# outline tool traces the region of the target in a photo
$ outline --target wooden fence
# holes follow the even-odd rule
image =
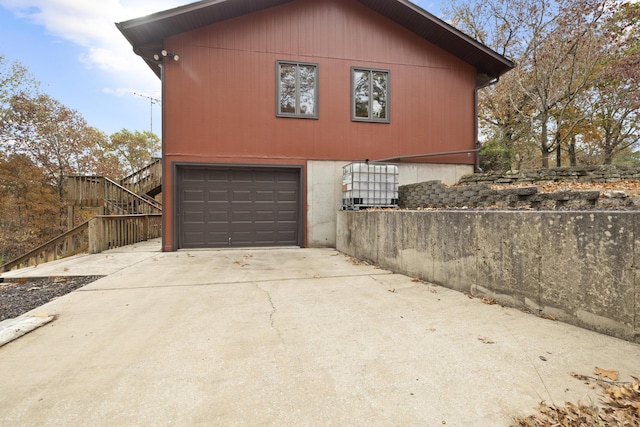
[[[97,253],[105,250],[137,243],[143,241],[160,237],[162,236],[161,214],[146,214],[142,215],[110,216],[98,216],[80,225],[22,256],[0,266],[0,273],[52,261],[84,252]]]
[[[129,215],[97,216],[89,223],[89,247],[88,249],[90,253],[97,253],[114,248],[133,244],[161,236],[161,224],[162,214],[149,214],[147,215]]]

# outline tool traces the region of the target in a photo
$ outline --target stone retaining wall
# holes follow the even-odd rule
[[[640,167],[630,167],[610,165],[602,165],[598,166],[585,166],[561,168],[557,168],[523,171],[515,171],[502,174],[491,173],[466,175],[461,178],[459,183],[465,185],[482,183],[487,184],[532,184],[551,181],[556,182],[593,182],[597,183],[612,182],[616,182],[622,180],[640,180]]]
[[[463,176],[457,186],[447,187],[439,181],[428,181],[399,187],[399,207],[411,209],[424,208],[505,208],[558,210],[567,209],[640,209],[640,197],[629,197],[624,191],[557,191],[553,193],[543,193],[535,184],[550,182],[610,183],[625,180],[640,181],[640,167],[602,166],[580,167],[520,171],[503,174],[472,174]],[[494,190],[493,185],[509,186],[513,184],[513,188]]]
[[[600,191],[560,191],[552,193],[540,193],[539,188],[535,186],[517,187],[498,190],[492,190],[490,184],[478,184],[455,187],[447,187],[439,181],[429,181],[399,187],[399,206],[406,209],[429,208],[500,208],[555,209],[585,209],[623,207],[634,206],[634,201],[626,197],[615,198],[615,203],[608,197],[600,201]]]

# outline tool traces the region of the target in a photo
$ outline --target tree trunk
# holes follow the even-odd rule
[[[541,160],[541,165],[543,169],[549,169],[549,158],[550,150],[549,152],[548,133],[548,123],[547,125],[548,117],[548,113],[545,111],[542,115],[540,122],[541,122],[541,131],[539,139],[539,146],[541,150],[542,159]]]
[[[541,167],[544,169],[548,169],[549,167],[549,154],[548,152],[543,150],[542,152],[542,156]]]
[[[570,166],[575,167],[573,166],[577,166],[576,151],[576,146],[575,148],[576,140],[575,136],[573,136],[570,143],[569,144],[568,148],[569,152]]]

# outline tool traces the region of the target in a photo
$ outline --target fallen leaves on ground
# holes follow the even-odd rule
[[[494,298],[486,297],[478,295],[472,293],[468,293],[470,294],[467,294],[468,298],[473,299],[478,299],[482,302],[488,305],[493,305],[497,304],[497,302]]]
[[[361,260],[353,257],[349,257],[347,258],[348,262],[349,262],[354,265],[370,265],[367,261]]]
[[[605,191],[624,191],[628,196],[633,197],[640,195],[640,181],[634,180],[620,180],[620,181],[608,183],[586,182],[563,182],[565,181],[555,182],[549,181],[530,184],[516,184],[492,185],[490,189],[497,190],[518,187],[538,186],[540,193],[552,193],[558,191],[592,191],[597,190],[601,192],[601,198]]]
[[[600,402],[601,407],[593,403],[587,405],[568,402],[562,407],[546,405],[545,401],[541,403],[538,412],[525,418],[521,417],[514,419],[513,427],[584,427],[607,426],[620,426],[629,427],[640,426],[640,378],[632,377],[634,381],[626,383],[614,383],[585,375],[573,374],[574,377],[587,382],[591,385],[596,384],[602,389]],[[602,373],[615,373],[617,378],[617,371],[604,370],[597,367],[594,371],[598,376],[606,376]]]
[[[619,377],[619,372],[614,370],[610,370],[604,369],[597,367],[595,367],[594,372],[597,376],[604,377],[608,378],[613,381],[618,381]]]

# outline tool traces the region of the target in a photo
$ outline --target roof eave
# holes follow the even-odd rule
[[[134,52],[142,57],[156,75],[161,76],[157,62],[153,60],[153,55],[159,52],[163,47],[165,39],[171,36],[194,30],[198,28],[293,1],[293,0],[205,0],[155,13],[150,15],[114,24],[134,48]]]
[[[361,3],[384,16],[390,19],[426,40],[447,51],[466,62],[476,67],[477,74],[476,79],[476,87],[480,87],[491,81],[498,79],[503,74],[514,68],[515,64],[508,59],[420,7],[407,0],[357,0]]]
[[[258,2],[254,0],[204,0],[198,2],[159,12],[143,17],[117,23],[117,27],[133,47],[136,54],[142,58],[159,78],[161,74],[157,63],[153,58],[163,47],[165,38],[208,25],[293,1],[294,0],[262,0]],[[426,40],[457,57],[476,68],[476,88],[482,87],[515,67],[513,62],[423,9],[407,0],[357,0],[362,4],[404,27]]]

